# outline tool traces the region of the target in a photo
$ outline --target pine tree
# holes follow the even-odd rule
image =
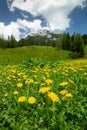
[[[79,58],[84,56],[85,55],[84,50],[84,42],[80,34],[75,34],[73,38],[72,45],[72,49],[71,49],[73,53],[71,55],[72,58]]]

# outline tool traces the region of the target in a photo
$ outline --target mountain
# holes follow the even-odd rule
[[[55,33],[57,32],[52,32],[45,29],[46,30],[41,30],[37,32],[32,31],[29,33],[28,34],[25,38],[25,39],[29,39],[31,37],[43,37],[48,39],[52,39],[50,40],[55,39],[61,34]]]

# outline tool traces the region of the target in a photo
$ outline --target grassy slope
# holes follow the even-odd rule
[[[25,60],[29,59],[30,57],[38,60],[42,59],[46,61],[54,61],[58,60],[56,61],[61,60],[69,60],[69,51],[60,50],[56,50],[55,48],[43,46],[28,46],[26,47],[21,47],[10,49],[1,49],[0,47],[0,65],[11,64],[18,64],[24,61]],[[87,58],[87,46],[85,49],[86,54],[85,58]]]
[[[1,49],[0,47],[0,63],[1,65],[6,64],[17,64],[23,62],[23,60],[26,60],[30,58],[30,57],[38,60],[41,59],[48,61],[55,60],[64,60],[69,59],[69,51],[57,50],[55,48],[42,46],[43,47],[39,46],[33,46],[29,47],[22,47],[10,49]]]

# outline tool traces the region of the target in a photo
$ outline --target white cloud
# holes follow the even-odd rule
[[[6,38],[7,40],[8,36],[11,36],[13,34],[18,41],[19,37],[20,33],[18,24],[17,24],[13,22],[12,22],[8,25],[6,26],[4,23],[0,22],[0,34],[4,36],[4,38]]]
[[[0,35],[4,35],[4,39],[5,37],[7,40],[8,36],[14,35],[12,36],[16,36],[15,37],[18,41],[20,39],[20,35],[24,33],[26,34],[26,30],[29,29],[32,31],[32,29],[35,33],[36,32],[40,29],[41,29],[41,21],[39,20],[35,20],[31,22],[30,22],[26,20],[17,19],[17,21],[16,22],[12,22],[8,25],[3,24],[5,23],[0,22]],[[22,33],[20,30],[21,28],[23,31]]]
[[[26,29],[35,30],[36,31],[41,29],[41,21],[39,20],[35,20],[32,22],[30,22],[24,19],[25,20],[17,19],[17,23],[21,29],[26,30]]]
[[[42,15],[47,21],[50,29],[53,30],[55,29],[64,30],[70,26],[70,24],[71,18],[70,20],[69,15],[72,11],[74,9],[79,6],[82,8],[84,7],[84,2],[85,4],[86,0],[25,0],[27,1],[21,0],[13,0],[12,4],[9,7],[12,12],[13,10],[14,12],[15,8],[21,9],[20,10],[28,12],[35,16],[40,15]],[[7,0],[8,2],[9,4],[9,0]]]
[[[44,17],[47,22],[47,25],[45,27],[41,27],[41,23],[42,21],[38,19],[31,21],[27,21],[29,20],[23,19],[25,20],[18,19],[14,22],[12,22],[8,25],[3,24],[5,23],[0,22],[0,35],[2,35],[2,33],[7,40],[8,35],[10,36],[12,33],[18,41],[21,35],[27,35],[25,34],[29,31],[28,30],[35,32],[38,32],[38,30],[42,30],[46,29],[51,30],[58,30],[62,31],[69,27],[71,19],[69,17],[70,13],[77,7],[79,7],[83,8],[85,4],[86,0],[25,0],[27,1],[21,0],[7,0],[8,5],[8,9],[9,7],[10,11],[14,11],[16,7],[17,8],[20,9],[21,12],[25,19],[28,17],[24,15],[22,11],[25,11],[32,14],[34,16],[42,15],[42,17]],[[22,33],[21,31],[22,29]]]

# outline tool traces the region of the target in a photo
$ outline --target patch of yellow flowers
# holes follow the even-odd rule
[[[44,94],[45,93],[47,92],[52,88],[48,87],[43,87],[39,89],[39,92]]]
[[[26,101],[26,97],[24,96],[22,96],[18,98],[18,102],[25,102]]]
[[[23,86],[23,85],[20,81],[18,84],[17,82],[17,87],[20,88],[24,87]]]
[[[59,101],[59,97],[53,92],[48,92],[48,97],[54,102],[58,102]]]
[[[70,92],[69,94],[67,90],[61,90],[60,93],[62,96],[68,97],[72,97],[72,94]]]
[[[58,102],[59,101],[59,97],[57,96],[58,95],[53,92],[49,92],[49,90],[52,88],[48,87],[43,87],[39,89],[39,93],[45,94],[46,93],[49,98],[54,102]]]
[[[60,86],[67,86],[68,84],[68,82],[63,82],[58,85]]]
[[[32,96],[28,98],[28,103],[31,104],[37,103],[36,102],[36,101],[35,97]],[[18,98],[18,102],[25,102],[27,99],[25,96],[21,96]]]

